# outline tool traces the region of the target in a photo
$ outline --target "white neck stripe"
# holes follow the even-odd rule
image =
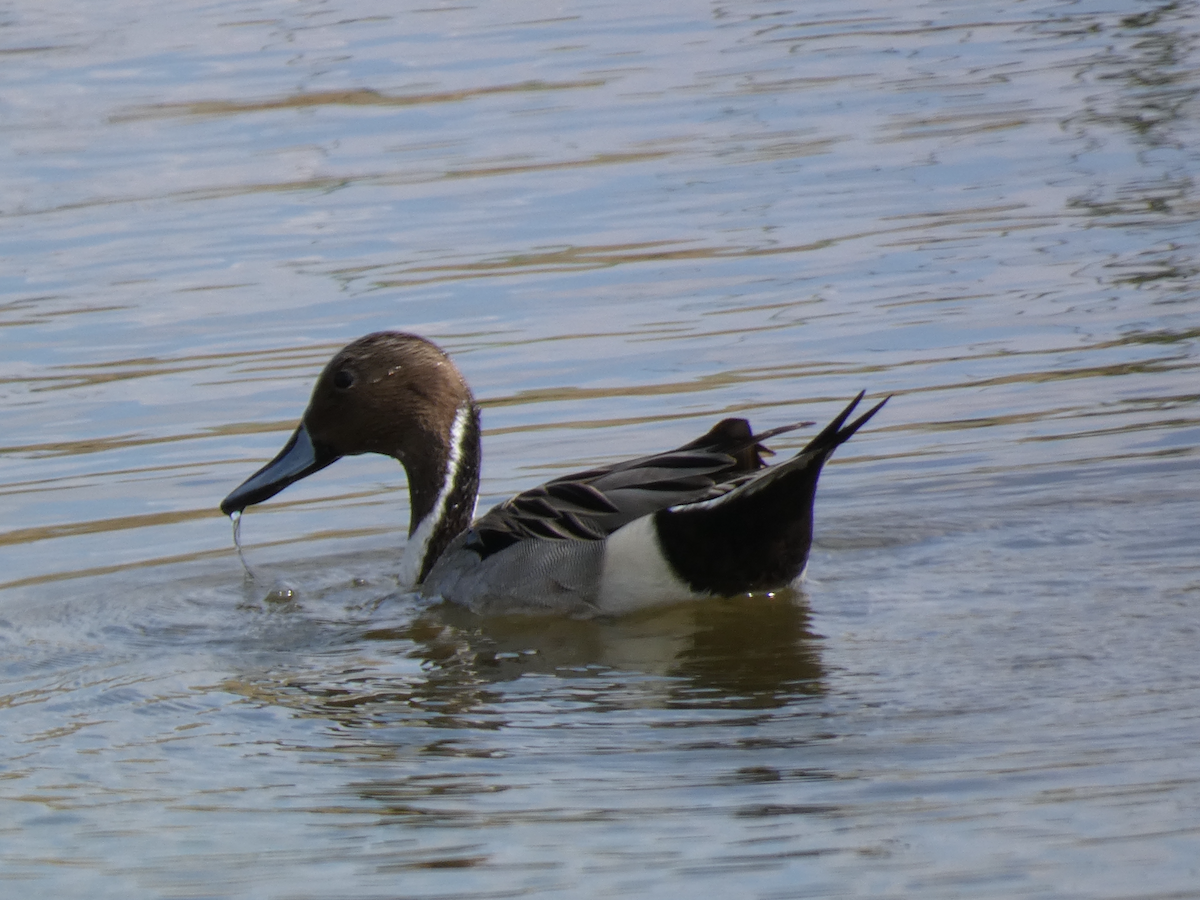
[[[458,409],[451,427],[449,453],[442,483],[432,509],[419,523],[410,536],[400,561],[398,576],[400,587],[405,590],[413,588],[422,569],[430,542],[444,514],[447,500],[459,477],[464,441],[467,436],[467,424],[471,415],[471,409],[469,403]]]

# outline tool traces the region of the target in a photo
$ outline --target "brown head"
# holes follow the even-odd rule
[[[299,427],[277,457],[236,488],[220,505],[227,515],[266,500],[289,485],[347,455],[378,453],[396,458],[403,464],[408,475],[414,527],[432,508],[445,479],[451,452],[451,435],[460,409],[476,415],[472,394],[451,359],[434,344],[418,336],[397,332],[377,332],[358,339],[338,352],[320,374]]]

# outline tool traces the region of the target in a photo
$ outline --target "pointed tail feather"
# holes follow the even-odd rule
[[[828,425],[805,446],[798,455],[811,454],[821,454],[827,456],[848,440],[864,425],[891,399],[891,394],[847,425],[843,426],[847,419],[854,411],[865,395],[863,390]]]

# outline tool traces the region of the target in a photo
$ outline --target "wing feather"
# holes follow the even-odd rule
[[[771,452],[761,445],[760,440],[812,423],[796,423],[755,436],[745,419],[724,419],[703,436],[677,449],[559,477],[519,494],[488,511],[472,525],[465,546],[485,557],[524,539],[599,541],[629,522],[662,509],[718,497],[765,464],[760,455]]]

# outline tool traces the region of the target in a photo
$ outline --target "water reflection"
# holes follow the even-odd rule
[[[1197,44],[1194,32],[1185,25],[1195,14],[1194,4],[1185,4],[1172,0],[1137,14],[1122,18],[1116,31],[1124,40],[1125,49],[1102,63],[1099,79],[1120,82],[1124,90],[1105,96],[1117,101],[1112,108],[1095,110],[1096,121],[1108,124],[1119,124],[1129,129],[1135,137],[1149,146],[1181,145],[1176,126],[1193,117],[1189,108],[1200,90],[1195,83],[1195,72],[1188,61]]]
[[[1129,141],[1141,164],[1132,169],[1133,176],[1115,182],[1109,177],[1096,177],[1089,191],[1068,201],[1068,208],[1082,210],[1112,228],[1139,224],[1163,226],[1194,222],[1199,215],[1189,149],[1194,143],[1195,104],[1200,91],[1195,75],[1196,36],[1184,23],[1194,17],[1194,3],[1165,2],[1119,20],[1111,30],[1114,40],[1108,51],[1089,60],[1080,70],[1080,79],[1096,88],[1080,113],[1063,122],[1068,129],[1080,123],[1093,152],[1112,155],[1113,148],[1104,146],[1119,137]],[[1139,285],[1154,281],[1182,283],[1192,278],[1197,270],[1189,252],[1170,244],[1128,255],[1107,267],[1116,270],[1116,282]]]
[[[167,103],[132,109],[112,117],[114,122],[160,117],[229,115],[291,109],[299,109],[332,105],[400,107],[458,102],[497,94],[539,92],[598,87],[606,83],[601,78],[560,83],[532,81],[451,91],[402,93],[391,94],[370,89],[338,90],[296,93],[284,97],[249,101],[221,100],[200,100],[187,103]]]
[[[820,695],[825,690],[817,636],[809,628],[810,613],[804,596],[781,591],[776,596],[743,598],[697,606],[691,646],[678,653],[671,673],[688,680],[673,692],[673,700],[696,705],[736,708],[766,708],[782,706],[800,697]]]
[[[553,677],[557,683],[540,682],[539,696],[566,702],[572,714],[639,708],[776,709],[824,692],[818,637],[810,631],[808,603],[802,594],[785,591],[680,606],[649,614],[618,619],[582,621],[535,617],[480,618],[451,605],[437,605],[402,623],[377,626],[367,622],[333,653],[315,654],[293,647],[291,660],[230,678],[223,687],[263,703],[278,704],[328,719],[345,728],[392,725],[495,729],[505,725],[508,696],[502,686],[527,677]],[[553,726],[566,712],[552,704],[544,710]]]

